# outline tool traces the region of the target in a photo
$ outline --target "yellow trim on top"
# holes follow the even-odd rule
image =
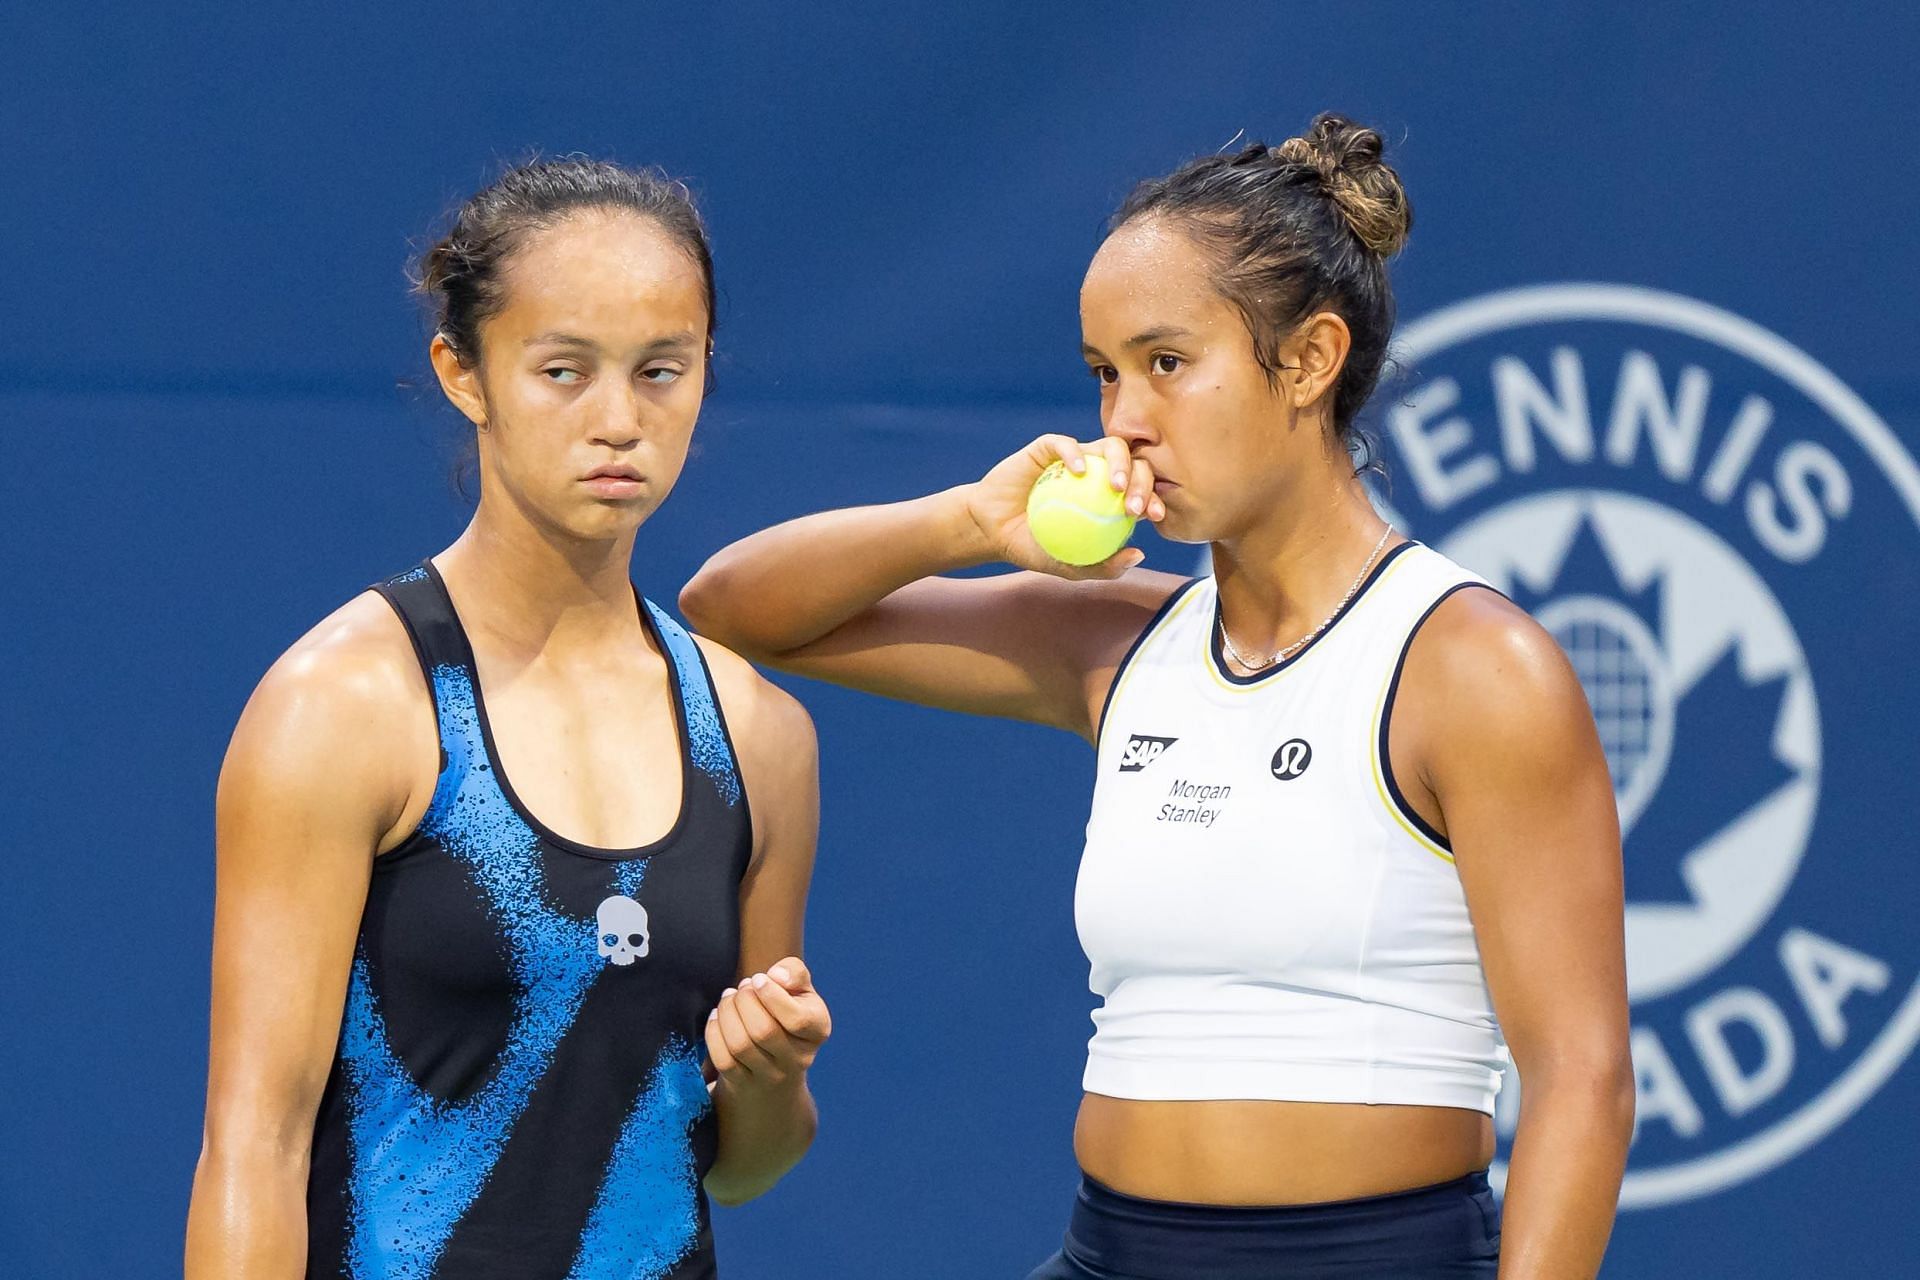
[[[1155,636],[1166,627],[1201,594],[1201,580],[1195,580],[1183,589],[1182,597],[1139,637],[1124,660],[1122,668],[1117,672],[1115,682],[1107,698],[1104,718],[1098,727],[1100,740],[1095,743],[1097,753],[1104,740],[1104,724],[1111,721],[1126,683],[1137,666],[1137,661]]]
[[[1231,692],[1244,694],[1258,692],[1292,668],[1292,659],[1278,670],[1257,677],[1250,683],[1239,683],[1229,680],[1220,670],[1213,651],[1212,628],[1211,624],[1201,635],[1202,663],[1217,686]],[[1386,568],[1349,602],[1349,608],[1358,606],[1362,598],[1373,593],[1413,558],[1411,554],[1412,542],[1400,544],[1409,550],[1396,554]],[[1330,632],[1330,628],[1314,639],[1316,644]]]
[[[1382,721],[1387,693],[1393,682],[1393,672],[1390,671],[1378,698],[1369,733],[1369,750],[1371,770],[1377,793],[1385,809],[1400,827],[1422,848],[1451,865],[1455,864],[1454,856],[1436,843],[1409,820],[1386,786],[1381,758],[1382,736]]]

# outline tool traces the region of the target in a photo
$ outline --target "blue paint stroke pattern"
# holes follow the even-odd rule
[[[645,603],[666,646],[678,680],[687,726],[692,763],[710,777],[729,808],[739,803],[741,788],[737,769],[720,717],[714,693],[706,675],[696,641],[652,601]]]
[[[622,894],[637,901],[641,884],[643,883],[648,860],[643,858],[620,861],[616,867],[616,878],[619,889]]]
[[[623,1125],[567,1280],[660,1280],[691,1252],[697,1242],[699,1230],[697,1175],[688,1134],[711,1105],[695,1049],[678,1036],[669,1039],[642,1094]]]
[[[428,1280],[458,1220],[474,1201],[603,963],[596,950],[594,921],[567,917],[547,905],[538,837],[512,809],[495,779],[484,749],[471,677],[462,666],[442,664],[432,674],[447,763],[420,829],[470,870],[509,949],[518,994],[505,1048],[488,1083],[464,1102],[446,1103],[419,1089],[391,1049],[364,955],[356,958],[347,1003],[341,1054],[351,1082],[354,1222],[348,1262],[354,1280]]]

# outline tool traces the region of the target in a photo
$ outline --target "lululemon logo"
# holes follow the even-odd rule
[[[1271,772],[1276,779],[1286,781],[1299,777],[1310,765],[1313,753],[1310,744],[1302,739],[1293,739],[1284,743],[1274,754],[1271,764]]]

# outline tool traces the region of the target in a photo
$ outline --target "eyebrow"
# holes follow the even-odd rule
[[[551,345],[598,350],[599,344],[590,339],[560,331],[548,331],[525,338],[523,346]],[[688,331],[682,331],[657,338],[646,344],[642,350],[649,353],[665,350],[675,350],[695,347],[698,343],[698,336]]]
[[[1130,350],[1135,349],[1172,338],[1193,336],[1193,331],[1179,326],[1156,326],[1127,339],[1123,347]],[[1082,343],[1082,356],[1098,356],[1103,354],[1090,344]]]

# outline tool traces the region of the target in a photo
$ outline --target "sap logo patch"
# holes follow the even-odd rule
[[[1124,750],[1119,765],[1119,772],[1139,772],[1147,767],[1176,742],[1176,738],[1159,737],[1133,734]]]

